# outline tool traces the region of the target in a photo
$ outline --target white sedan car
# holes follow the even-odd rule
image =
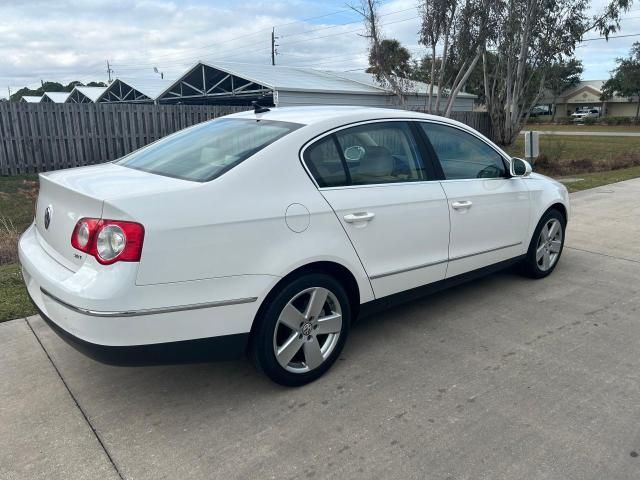
[[[334,363],[345,343],[351,322],[364,312],[467,280],[517,262],[528,275],[541,279],[555,269],[562,251],[569,210],[568,192],[560,183],[532,172],[526,161],[514,159],[473,129],[445,118],[404,111],[350,107],[300,107],[242,112],[185,129],[110,163],[42,174],[35,221],[19,241],[20,258],[29,294],[45,320],[60,336],[101,361],[124,364],[144,364],[226,358],[247,352],[273,381],[298,386],[318,378]]]

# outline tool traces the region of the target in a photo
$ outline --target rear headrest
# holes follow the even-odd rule
[[[364,172],[368,175],[385,176],[392,174],[394,167],[394,160],[392,154],[387,148],[380,146],[366,146],[365,149],[366,152],[361,161],[360,170]]]

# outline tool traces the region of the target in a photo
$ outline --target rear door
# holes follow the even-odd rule
[[[420,127],[427,136],[442,169],[443,179],[441,183],[448,201],[451,229],[447,278],[518,256],[526,251],[530,209],[529,192],[522,178],[510,178],[506,161],[497,150],[481,138],[455,126],[429,122],[420,122]]]
[[[303,156],[308,169],[316,181],[321,192],[334,210],[361,260],[370,279],[377,298],[443,279],[445,275],[448,256],[449,230],[449,216],[446,197],[431,165],[424,162],[411,125],[404,121],[381,121],[366,123],[340,130],[324,136],[305,149]]]

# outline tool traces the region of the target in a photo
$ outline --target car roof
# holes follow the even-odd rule
[[[459,122],[441,116],[431,115],[413,111],[387,108],[362,107],[352,106],[303,106],[299,107],[275,107],[264,113],[256,113],[252,110],[229,115],[228,118],[245,118],[281,121],[296,123],[304,125],[325,124],[335,121],[336,125],[367,120],[382,119],[404,118],[428,120],[435,120],[460,126],[466,126]]]

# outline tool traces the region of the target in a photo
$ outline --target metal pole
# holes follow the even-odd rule
[[[273,27],[271,37],[271,56],[272,66],[275,66],[275,27]]]

